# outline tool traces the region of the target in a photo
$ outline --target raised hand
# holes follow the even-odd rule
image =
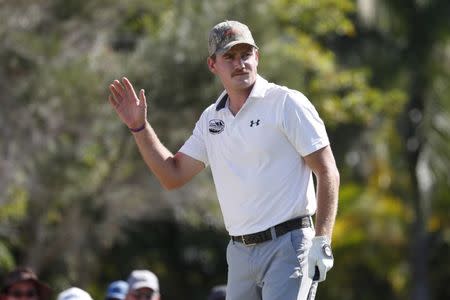
[[[112,84],[110,84],[109,89],[111,93],[108,98],[111,104],[120,118],[130,129],[134,129],[142,127],[146,123],[147,105],[144,91],[142,88],[139,93],[139,98],[136,94],[131,82],[124,76],[121,83],[119,80],[114,80]]]

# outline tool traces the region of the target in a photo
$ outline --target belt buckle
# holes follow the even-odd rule
[[[257,244],[255,243],[247,243],[245,240],[245,238],[243,234],[241,237],[242,241],[245,246],[253,246]]]

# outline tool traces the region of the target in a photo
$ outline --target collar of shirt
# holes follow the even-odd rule
[[[268,88],[268,81],[263,78],[258,74],[255,83],[249,96],[248,99],[253,98],[257,99],[258,98],[263,98]],[[216,111],[218,111],[226,107],[226,104],[228,99],[228,95],[225,89],[218,98],[216,102]]]

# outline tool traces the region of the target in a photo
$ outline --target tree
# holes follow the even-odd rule
[[[400,188],[396,192],[412,210],[414,218],[409,231],[410,239],[410,266],[412,273],[410,284],[411,290],[410,299],[430,299],[429,273],[430,255],[437,246],[430,236],[443,234],[444,224],[449,223],[441,219],[438,212],[433,212],[433,203],[442,203],[440,194],[433,191],[443,183],[441,178],[449,178],[449,152],[450,148],[448,128],[450,112],[445,100],[446,96],[445,88],[440,87],[443,79],[449,75],[448,57],[443,54],[448,46],[450,34],[450,26],[446,20],[450,9],[449,1],[429,1],[425,2],[409,1],[361,1],[363,12],[359,28],[359,38],[349,45],[361,53],[362,60],[374,66],[374,78],[381,87],[403,86],[409,97],[399,121],[399,135],[404,140],[399,153],[392,152],[393,159],[400,160],[402,168],[396,171],[399,179],[404,178],[406,182],[397,182]],[[431,225],[437,221],[442,225],[433,229]],[[433,290],[437,291],[439,284],[435,282]],[[446,297],[438,292],[437,297]],[[350,48],[345,46],[344,51]]]

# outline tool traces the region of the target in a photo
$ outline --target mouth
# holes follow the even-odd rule
[[[231,76],[233,77],[242,76],[248,75],[248,73],[246,72],[241,72],[237,73],[235,73]]]

